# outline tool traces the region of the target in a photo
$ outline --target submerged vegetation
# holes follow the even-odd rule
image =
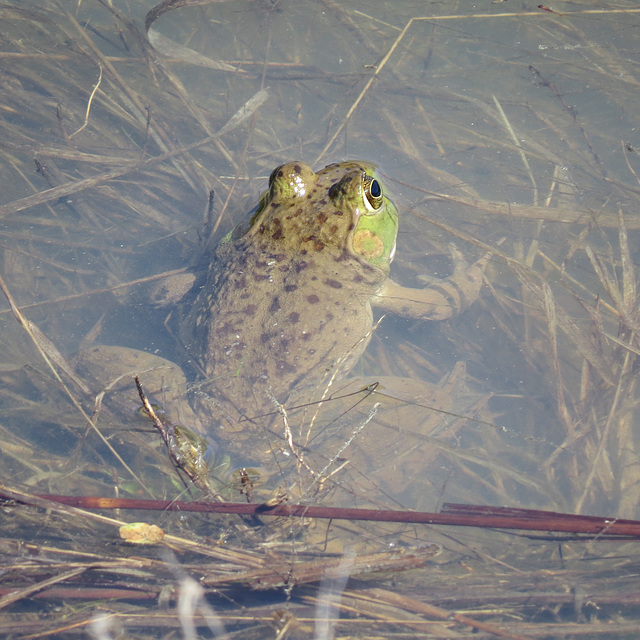
[[[435,511],[445,502],[497,505],[640,520],[636,377],[638,365],[637,235],[640,231],[637,41],[638,10],[630,3],[581,4],[580,11],[526,10],[495,1],[471,14],[457,3],[424,6],[434,14],[412,15],[413,4],[341,8],[328,0],[318,3],[188,1],[130,3],[101,0],[20,1],[1,4],[0,273],[5,304],[0,310],[0,483],[3,487],[1,557],[0,630],[5,637],[238,637],[247,638],[420,637],[636,637],[639,611],[634,581],[640,559],[635,541],[381,523],[135,511],[95,512],[55,503],[42,494],[175,500],[204,499]],[[73,365],[72,353],[100,344],[124,344],[178,361],[166,311],[148,305],[144,290],[169,274],[182,273],[248,215],[273,168],[287,160],[302,159],[315,167],[348,157],[378,162],[401,214],[395,278],[418,286],[424,274],[448,276],[450,242],[471,259],[491,255],[480,300],[459,319],[435,326],[383,318],[356,373],[374,383],[385,374],[430,381],[436,392],[418,405],[392,398],[378,414],[383,387],[366,407],[358,397],[338,413],[358,418],[318,475],[300,463],[295,481],[283,477],[280,495],[264,492],[258,470],[232,471],[220,450],[212,459],[185,423],[177,457],[194,455],[195,475],[183,474],[144,413],[131,375],[100,388]],[[308,408],[274,406],[263,413],[300,428]],[[185,398],[165,393],[141,376],[146,393],[168,411]],[[355,427],[367,434],[364,456],[349,458]]]

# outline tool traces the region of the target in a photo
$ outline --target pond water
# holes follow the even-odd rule
[[[399,230],[391,277],[406,287],[425,288],[452,274],[451,242],[470,263],[487,255],[483,289],[471,307],[439,323],[375,312],[370,345],[351,373],[365,386],[381,381],[381,388],[314,410],[286,405],[288,425],[274,402],[252,412],[252,423],[293,434],[288,463],[262,473],[251,490],[238,476],[238,455],[217,441],[215,419],[202,410],[185,425],[209,439],[215,491],[228,500],[266,502],[274,497],[316,506],[438,511],[444,503],[505,506],[640,520],[635,384],[638,319],[636,287],[640,184],[638,78],[640,12],[632,2],[536,4],[504,2],[188,2],[55,1],[47,4],[25,1],[1,5],[0,75],[3,89],[0,154],[0,276],[24,319],[3,300],[0,307],[1,484],[38,494],[204,500],[206,492],[182,484],[150,422],[136,413],[140,402],[130,377],[100,361],[105,381],[74,380],[59,360],[102,344],[127,347],[185,364],[177,338],[175,307],[158,308],[149,301],[149,290],[170,273],[201,267],[221,240],[254,209],[274,167],[298,159],[318,171],[330,163],[359,159],[376,164],[378,179],[399,209]],[[24,587],[22,572],[31,571],[31,585],[58,575],[61,591],[18,597],[13,611],[34,617],[0,617],[7,634],[59,629],[60,638],[77,633],[42,603],[75,602],[88,587],[110,618],[100,623],[74,605],[59,606],[86,633],[107,638],[119,628],[157,638],[173,631],[191,638],[185,621],[157,604],[158,594],[174,585],[185,600],[191,574],[205,586],[209,606],[196,592],[198,633],[244,632],[246,637],[396,636],[413,629],[418,637],[464,637],[468,629],[389,596],[416,597],[509,630],[513,637],[566,637],[607,632],[608,637],[628,637],[637,621],[636,602],[622,597],[639,562],[634,542],[521,537],[492,530],[414,526],[226,520],[152,512],[135,514],[177,537],[165,547],[128,547],[117,540],[116,524],[69,512],[47,513],[28,507],[6,507],[1,543],[8,578],[0,598]],[[225,573],[273,564],[279,570],[304,560],[308,578],[284,579],[264,597],[248,574],[230,581]],[[146,390],[170,414],[188,395]],[[418,548],[428,568],[404,573],[401,559]],[[366,584],[384,588],[368,595],[346,576],[376,571]],[[202,388],[197,374],[186,371],[191,403]],[[316,424],[339,425],[321,437]],[[136,598],[142,600],[144,616],[135,620]],[[430,543],[442,545],[441,555],[431,558]],[[84,562],[81,578],[67,573]],[[402,550],[385,566],[382,555]]]

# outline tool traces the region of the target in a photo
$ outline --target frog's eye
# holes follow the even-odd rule
[[[363,182],[363,188],[365,199],[364,198],[365,205],[370,212],[374,212],[380,209],[384,201],[382,189],[378,180],[365,174]]]

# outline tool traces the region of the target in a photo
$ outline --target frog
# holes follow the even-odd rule
[[[403,287],[389,276],[398,234],[398,210],[386,192],[373,163],[352,160],[330,164],[317,172],[300,160],[280,165],[271,172],[268,187],[246,221],[228,234],[206,260],[206,273],[183,299],[173,317],[185,367],[192,371],[191,409],[183,409],[183,416],[192,428],[238,461],[235,467],[258,466],[281,470],[287,464],[304,469],[315,481],[330,467],[336,468],[345,455],[340,443],[345,441],[344,428],[336,425],[335,410],[325,418],[323,408],[336,406],[336,397],[375,397],[380,379],[362,379],[348,375],[367,348],[377,324],[374,314],[394,314],[426,321],[442,321],[464,311],[479,297],[488,258],[487,254],[469,266],[458,250],[452,247],[453,275],[422,288]],[[385,390],[410,387],[415,398],[414,382],[393,379],[384,381]],[[432,387],[422,396],[435,403]],[[369,449],[378,439],[374,436],[364,448]],[[178,383],[181,390],[186,388],[184,376]],[[125,360],[119,353],[116,359],[120,364]],[[292,409],[299,411],[292,420]],[[366,420],[366,411],[358,419]]]

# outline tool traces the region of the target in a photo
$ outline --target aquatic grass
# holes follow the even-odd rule
[[[633,123],[638,118],[631,29],[622,31],[617,19],[633,20],[638,8],[582,6],[579,12],[520,11],[502,4],[488,6],[486,13],[452,14],[448,7],[430,7],[442,15],[372,16],[344,8],[312,24],[348,42],[339,74],[308,58],[309,38],[289,6],[250,8],[243,16],[257,47],[241,37],[222,51],[208,30],[225,6],[185,3],[181,13],[167,12],[154,25],[197,53],[230,68],[205,67],[157,52],[146,43],[143,25],[107,2],[6,3],[1,7],[3,96],[0,147],[2,276],[22,313],[65,356],[80,345],[119,337],[109,324],[125,305],[139,302],[137,286],[184,267],[196,245],[209,191],[214,188],[221,234],[250,209],[273,166],[292,157],[330,161],[355,154],[382,161],[385,180],[404,210],[396,272],[409,280],[427,271],[448,269],[447,245],[452,239],[473,259],[490,249],[493,256],[482,298],[466,315],[441,328],[383,320],[358,373],[376,377],[383,371],[416,379],[445,380],[457,360],[466,362],[468,386],[454,415],[440,422],[423,406],[407,420],[413,444],[400,454],[378,452],[371,469],[422,459],[416,494],[389,492],[381,475],[350,469],[347,447],[342,474],[328,475],[310,502],[340,500],[429,508],[452,495],[471,503],[523,505],[617,516],[638,516],[635,360],[638,354],[635,279],[639,189]],[[470,634],[467,617],[514,636],[632,635],[637,627],[635,543],[529,538],[495,532],[443,531],[392,526],[262,524],[213,521],[164,514],[160,519],[184,573],[198,578],[228,634],[311,637],[318,622],[318,590],[328,566],[338,566],[346,544],[360,543],[355,559],[374,551],[394,560],[391,550],[437,540],[445,550],[423,570],[408,571],[400,564],[375,577],[375,565],[360,566],[360,580],[346,580],[334,618],[336,634],[437,637]],[[127,548],[110,525],[80,514],[4,504],[2,548],[4,612],[0,618],[2,633],[71,635],[90,626],[96,601],[115,628],[150,638],[183,633],[178,613],[156,603],[179,600],[180,581],[155,548]],[[157,497],[178,497],[183,489],[148,423],[110,405],[116,394],[108,394],[98,416],[102,434],[140,478],[138,483],[94,436],[7,307],[2,321],[2,466],[5,477],[39,491],[133,496],[144,486]],[[255,572],[271,564],[282,580],[263,598]],[[518,28],[525,45],[505,47],[491,28],[496,24]],[[590,93],[617,113],[620,125],[601,117],[582,92],[588,84]],[[143,311],[139,338],[155,345],[149,316]],[[89,412],[97,408],[95,397],[77,396]],[[194,614],[196,633],[207,633],[207,621]],[[36,616],[11,617],[26,602]],[[603,46],[595,26],[616,34]],[[309,580],[285,582],[301,568]],[[395,333],[403,339],[392,349],[386,336]],[[347,437],[325,455],[330,461]],[[283,48],[283,25],[292,33]]]

